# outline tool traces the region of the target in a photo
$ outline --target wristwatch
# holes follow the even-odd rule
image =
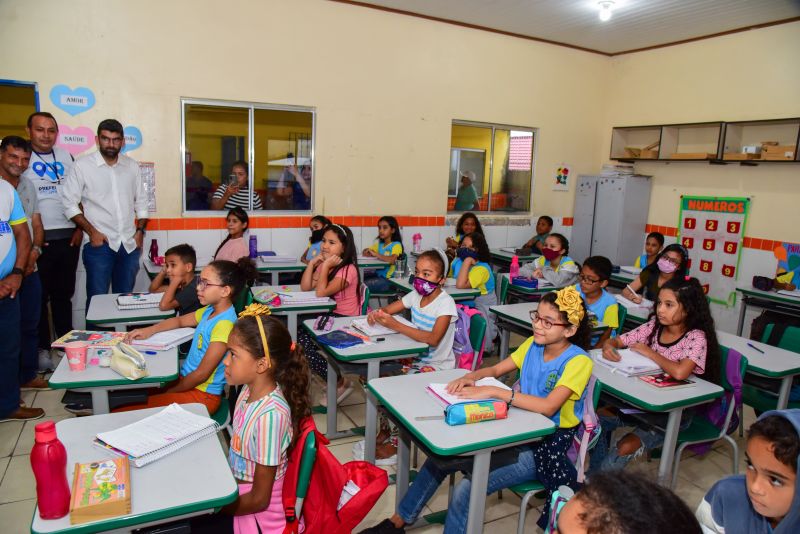
[[[10,275],[17,275],[24,276],[24,272],[21,268],[17,267],[14,267],[9,274]]]
[[[515,391],[512,387],[511,394],[511,396],[508,402],[507,401],[507,406],[509,409],[512,405],[515,395]]]
[[[33,245],[32,248],[32,250],[34,250],[41,256],[43,252],[43,248],[37,245]]]

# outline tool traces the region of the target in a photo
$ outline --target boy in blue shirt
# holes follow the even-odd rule
[[[593,256],[586,259],[582,267],[579,277],[580,283],[575,286],[582,297],[591,316],[607,327],[602,334],[593,334],[590,341],[592,348],[601,348],[604,342],[615,334],[616,330],[619,326],[619,306],[615,298],[605,288],[611,275],[612,265],[610,260],[602,256]]]

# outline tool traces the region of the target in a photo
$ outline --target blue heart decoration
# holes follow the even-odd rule
[[[94,94],[89,88],[83,87],[72,89],[65,85],[61,84],[53,87],[50,93],[50,98],[53,104],[58,108],[73,116],[77,115],[90,109],[95,105],[95,98]]]
[[[124,131],[125,145],[122,149],[122,154],[136,149],[141,146],[143,141],[142,134],[139,128],[134,126],[125,126],[123,130]]]

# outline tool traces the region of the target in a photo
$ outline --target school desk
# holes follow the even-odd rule
[[[42,520],[36,507],[30,531],[35,534],[79,534],[99,532],[130,532],[134,529],[166,523],[180,519],[210,513],[234,501],[238,495],[238,489],[227,459],[227,450],[223,450],[216,434],[212,434],[141,468],[131,466],[131,514],[74,525],[70,524],[69,515],[55,520]],[[114,453],[93,444],[94,437],[99,433],[112,430],[138,421],[163,409],[154,408],[143,410],[65,419],[56,423],[57,434],[67,451],[67,480],[71,485],[75,464],[114,458]],[[195,403],[182,405],[185,410],[208,418],[208,412],[202,404]]]
[[[130,380],[121,376],[110,368],[87,364],[85,371],[73,371],[69,369],[67,358],[62,358],[55,371],[49,380],[50,387],[54,389],[66,389],[91,393],[94,414],[103,414],[109,412],[109,392],[115,390],[144,388],[157,388],[163,383],[167,383],[179,378],[177,347],[163,351],[158,351],[153,355],[147,354],[144,349],[139,349],[146,357],[149,376],[134,380]]]
[[[480,290],[472,288],[460,289],[456,287],[452,278],[445,279],[451,282],[443,287],[443,290],[448,294],[456,301],[472,300],[480,295]],[[401,293],[404,294],[415,291],[412,285],[407,277],[403,278],[388,278],[389,282]]]
[[[617,287],[623,289],[629,284],[638,276],[624,271],[619,271],[611,274],[609,281],[609,286],[613,287]]]
[[[508,356],[510,337],[511,332],[515,332],[527,338],[533,335],[532,330],[532,321],[530,317],[530,312],[538,308],[538,303],[534,302],[524,302],[520,303],[491,306],[488,310],[496,316],[496,325],[501,333],[501,340],[499,358],[504,359]],[[604,323],[599,322],[592,328],[596,332],[601,332],[607,328]]]
[[[750,287],[737,287],[736,289],[742,296],[740,311],[736,335],[742,336],[746,312],[748,306],[763,308],[795,317],[800,317],[800,298],[788,295],[784,295],[774,291],[763,291]]]
[[[340,349],[317,343],[318,347],[328,356],[329,364],[327,374],[327,427],[326,435],[330,440],[354,435],[352,431],[339,432],[337,428],[337,404],[336,400],[337,376],[334,366],[339,362],[366,364],[367,380],[379,377],[380,362],[414,357],[428,351],[428,345],[413,340],[404,335],[395,333],[390,335],[372,337],[370,344],[363,343],[348,348]],[[374,396],[367,392],[365,428],[365,459],[371,463],[375,462],[375,442],[377,434],[377,405]],[[332,330],[346,328],[351,329],[351,322],[358,317],[335,317]],[[303,328],[315,339],[329,331],[314,331],[314,319],[303,321]]]
[[[475,534],[483,532],[484,511],[491,456],[493,452],[533,441],[553,433],[556,427],[550,419],[540,414],[512,407],[507,419],[455,426],[448,426],[443,419],[417,419],[421,417],[443,416],[443,406],[425,391],[429,383],[447,383],[466,374],[465,369],[370,379],[366,387],[383,405],[400,429],[397,457],[396,507],[409,489],[409,449],[411,440],[419,444],[421,448],[443,457],[462,456],[473,456],[467,533]]]
[[[176,315],[174,310],[162,311],[157,307],[121,310],[117,307],[116,300],[119,294],[101,294],[92,297],[86,317],[87,330],[95,326],[112,327],[117,331],[126,331],[126,326],[153,324]]]
[[[595,362],[592,373],[602,385],[603,394],[607,394],[635,408],[649,412],[668,413],[668,421],[665,431],[665,437],[658,472],[658,481],[665,485],[670,485],[672,468],[681,416],[684,409],[711,401],[721,396],[724,390],[720,386],[695,377],[696,384],[690,387],[661,389],[647,384],[637,377],[628,377],[619,373],[612,373],[610,368]],[[601,354],[601,349],[590,351],[592,355]]]
[[[560,289],[550,285],[544,287],[530,288],[512,284],[508,273],[502,273],[496,278],[497,282],[501,288],[500,293],[500,303],[504,305],[512,294],[515,297],[519,300],[531,302],[532,301],[537,301],[546,293]],[[507,291],[506,295],[502,295],[502,284],[507,283]]]
[[[738,351],[748,359],[747,373],[774,379],[781,381],[776,409],[784,409],[788,406],[790,390],[792,386],[794,376],[800,375],[800,353],[794,352],[717,330],[717,336],[720,345]],[[748,344],[752,345],[759,350],[752,348]]]
[[[256,301],[270,305],[271,313],[273,315],[286,317],[288,328],[294,340],[297,340],[297,326],[298,316],[302,314],[321,314],[330,312],[335,308],[336,304],[334,300],[329,298],[323,303],[311,303],[289,304],[282,303],[280,306],[274,306],[258,298],[261,291],[284,292],[298,292],[302,291],[300,285],[279,285],[277,286],[254,286],[251,291]]]
[[[521,266],[525,263],[533,261],[541,255],[540,253],[536,252],[526,255],[518,255],[514,253],[514,247],[504,247],[502,248],[490,249],[491,261],[496,271],[500,268],[505,268],[509,267],[514,256],[516,255]]]

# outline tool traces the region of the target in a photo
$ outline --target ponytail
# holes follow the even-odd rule
[[[255,266],[249,257],[243,257],[235,262],[224,260],[215,260],[210,263],[209,267],[213,268],[219,277],[223,285],[231,287],[231,299],[235,299],[245,287],[251,285],[257,278],[258,272]]]

